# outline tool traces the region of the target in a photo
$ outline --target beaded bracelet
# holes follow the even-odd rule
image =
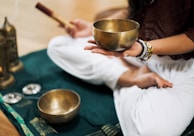
[[[140,55],[136,56],[138,58],[144,61],[148,60],[152,55],[152,47],[150,43],[149,45],[149,43],[144,41],[140,39],[138,39],[137,42],[139,42],[142,47],[142,53],[141,51]]]

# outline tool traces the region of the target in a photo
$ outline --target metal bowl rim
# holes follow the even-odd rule
[[[95,29],[102,32],[106,33],[115,34],[121,33],[125,33],[130,31],[139,29],[140,25],[139,23],[134,20],[128,19],[110,19],[106,18],[108,19],[100,19],[93,22],[93,31]],[[110,32],[102,30],[96,27],[95,24],[101,21],[111,21],[112,20],[119,20],[133,22],[135,24],[136,24],[137,27],[133,29],[119,32]]]
[[[75,109],[79,109],[81,101],[80,95],[76,92],[72,90],[68,89],[53,89],[47,92],[42,95],[41,96],[38,100],[37,104],[38,110],[42,113],[46,115],[53,116],[62,116],[67,115],[75,111],[77,110]],[[78,99],[78,102],[74,108],[70,111],[66,112],[64,114],[60,113],[62,114],[54,114],[48,113],[43,110],[42,109],[39,105],[41,98],[48,94],[48,93],[57,92],[58,91],[67,91],[72,93],[76,95]]]

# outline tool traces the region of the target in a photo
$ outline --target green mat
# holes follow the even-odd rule
[[[37,83],[41,85],[42,89],[38,94],[29,96],[25,95],[23,99],[19,103],[11,105],[14,110],[22,116],[27,126],[32,132],[36,136],[42,135],[53,136],[84,136],[89,134],[100,130],[104,125],[109,124],[114,125],[118,123],[118,120],[116,114],[112,95],[112,91],[104,85],[98,86],[89,84],[78,79],[68,74],[58,67],[49,59],[45,49],[40,51],[34,52],[20,58],[24,65],[24,69],[19,72],[14,74],[16,82],[12,87],[6,90],[1,91],[2,95],[11,92],[17,92],[22,93],[22,88],[26,85],[30,83]],[[37,108],[37,99],[44,93],[52,89],[56,89],[57,88],[61,88],[70,89],[75,91],[80,94],[81,100],[81,105],[80,110],[78,115],[75,119],[68,123],[61,125],[50,125],[40,118],[40,115]],[[0,105],[1,108],[12,122],[18,129],[23,136],[24,134],[21,128],[15,119],[5,110],[4,110],[2,105]],[[188,132],[194,128],[194,120],[184,134],[189,134]]]
[[[108,124],[117,124],[118,122],[113,102],[112,91],[104,85],[100,86],[92,85],[84,82],[68,74],[61,69],[56,66],[48,57],[45,49],[40,51],[31,53],[25,56],[21,57],[21,61],[22,61],[24,65],[24,69],[14,74],[16,82],[12,87],[6,90],[0,91],[3,95],[7,93],[15,91],[16,92],[22,93],[22,88],[26,85],[30,83],[37,83],[41,85],[42,89],[38,94],[30,96],[24,96],[24,99],[18,103],[11,106],[23,117],[26,124],[34,134],[36,136],[38,136],[40,132],[44,134],[45,132],[47,135],[68,136],[83,136],[88,134],[99,130],[103,125]],[[65,124],[56,126],[48,125],[40,119],[40,116],[37,107],[37,98],[46,92],[52,89],[56,89],[57,88],[61,88],[70,89],[78,92],[81,98],[81,105],[80,109],[79,114],[72,122]],[[14,119],[11,118],[14,124]],[[52,131],[51,128],[55,130],[56,131]],[[15,122],[16,126],[18,124]],[[42,126],[44,127],[40,126],[40,122]]]

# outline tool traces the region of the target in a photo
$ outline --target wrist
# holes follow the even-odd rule
[[[141,45],[142,49],[141,53],[137,56],[136,57],[144,61],[148,60],[152,55],[152,45],[149,43],[140,39],[138,39],[137,42]]]

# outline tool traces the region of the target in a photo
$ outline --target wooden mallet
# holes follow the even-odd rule
[[[50,17],[56,21],[61,25],[64,27],[66,26],[73,27],[75,27],[67,21],[62,19],[62,18],[57,15],[51,10],[39,2],[38,2],[35,7]]]

